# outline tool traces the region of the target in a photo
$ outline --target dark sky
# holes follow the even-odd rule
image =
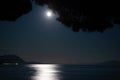
[[[19,18],[17,21],[13,22],[0,22],[0,55],[9,54],[13,54],[17,55],[21,57],[25,60],[29,61],[33,61],[47,63],[54,63],[81,64],[89,64],[94,63],[111,60],[120,60],[120,27],[117,26],[119,25],[113,25],[117,27],[115,27],[108,29],[103,33],[97,32],[82,32],[82,31],[75,33],[77,32],[73,32],[70,28],[68,28],[59,22],[55,20],[57,16],[57,15],[52,16],[54,17],[48,18],[45,15],[45,13],[48,8],[45,6],[42,7],[35,5],[33,7],[33,10],[29,13]]]

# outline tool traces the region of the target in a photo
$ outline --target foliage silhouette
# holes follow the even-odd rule
[[[32,5],[30,1],[31,0],[0,0],[0,21],[14,21],[24,14],[25,14],[32,10]]]
[[[56,19],[68,27],[71,27],[73,31],[77,32],[81,30],[89,32],[96,32],[94,31],[102,32],[109,28],[113,27],[113,24],[120,24],[120,17],[119,6],[120,8],[119,2],[114,2],[113,0],[109,1],[98,1],[78,0],[45,0],[33,0],[37,3],[35,4],[42,5],[47,4],[51,9],[59,14],[59,17]],[[5,4],[7,7],[4,6],[5,5],[0,6],[0,10],[2,10],[0,14],[0,20],[15,20],[22,15],[29,12],[30,11],[32,6],[30,2],[30,0],[2,0],[2,4],[0,0],[0,5],[3,4]],[[13,2],[16,3],[18,4],[13,4]],[[8,4],[4,3],[7,2]],[[7,6],[12,6],[10,7]]]
[[[106,1],[93,1],[93,2],[90,0],[91,1],[85,0],[68,0],[70,1],[64,0],[35,0],[37,4],[41,5],[46,4],[48,4],[49,7],[54,10],[59,14],[59,18],[56,20],[58,20],[64,24],[69,27],[72,27],[72,30],[76,32],[80,31],[81,30],[91,32],[97,31],[102,32],[106,30],[108,28],[114,27],[113,26],[113,24],[120,24],[120,16],[119,7],[120,7],[118,3],[117,5],[117,2],[110,1],[104,2]]]

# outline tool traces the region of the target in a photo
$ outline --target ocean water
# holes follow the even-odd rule
[[[50,64],[29,64],[31,65],[27,65],[11,66],[13,65],[5,66],[0,66],[0,80],[120,80],[120,66],[101,66],[85,65],[66,65]]]

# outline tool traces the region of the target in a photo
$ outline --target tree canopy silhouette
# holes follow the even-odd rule
[[[0,21],[14,21],[24,14],[25,14],[32,10],[32,5],[30,1],[31,0],[0,0]]]
[[[108,1],[101,1],[81,0],[33,0],[37,3],[35,4],[42,5],[47,4],[51,9],[59,14],[59,17],[56,19],[65,25],[71,28],[72,28],[73,31],[77,32],[81,30],[89,32],[93,32],[95,31],[102,32],[109,28],[113,27],[113,24],[120,24],[120,16],[119,7],[120,7],[119,3],[115,2],[112,1],[114,0]],[[11,19],[12,21],[11,17],[15,19],[14,20],[20,16],[21,16],[21,14],[25,13],[31,10],[31,5],[29,0],[17,0],[14,2],[19,4],[19,9],[21,10],[17,10],[17,8],[12,7],[10,8],[14,11],[10,12],[8,8],[6,8],[7,11],[3,11],[2,10],[3,14],[0,16],[0,20],[7,20]],[[14,15],[17,13],[19,13],[18,15]],[[8,0],[3,0],[6,1],[10,1]],[[8,11],[9,12],[7,14],[6,12]],[[21,3],[18,2],[21,1]],[[0,10],[2,8],[1,6]],[[8,15],[8,14],[9,13],[11,14]],[[27,4],[22,4],[25,3]],[[15,4],[14,6],[16,6]],[[5,16],[1,16],[3,15]]]

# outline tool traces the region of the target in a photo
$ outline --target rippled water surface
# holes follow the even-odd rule
[[[10,66],[0,66],[0,80],[120,80],[120,66],[92,66],[88,65],[90,66],[84,65],[65,65],[49,64],[32,64],[28,65],[12,66],[8,65]]]

